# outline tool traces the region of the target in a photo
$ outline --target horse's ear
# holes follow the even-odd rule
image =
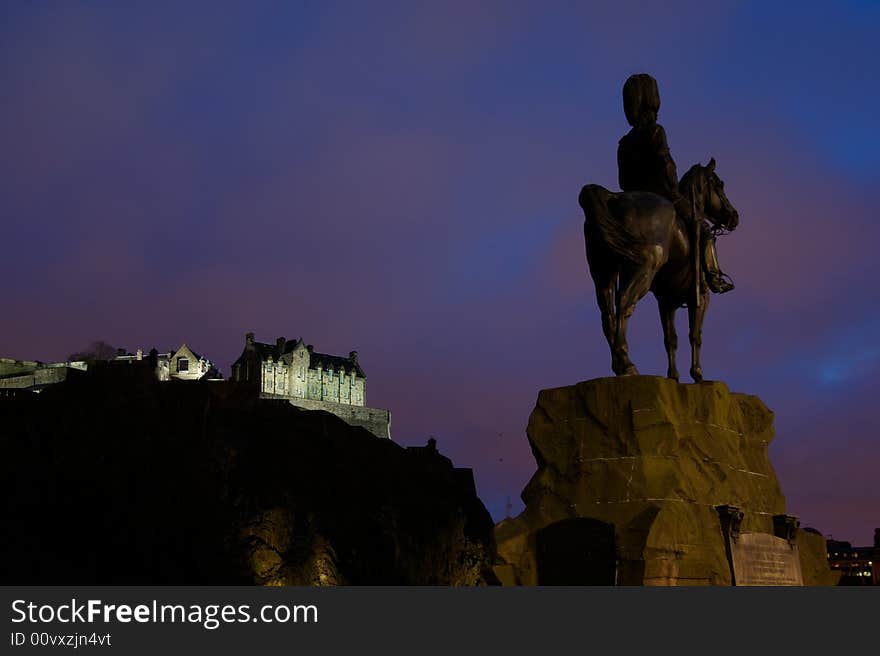
[[[706,168],[709,172],[713,172],[715,169],[716,163],[714,157],[712,157],[709,162]]]

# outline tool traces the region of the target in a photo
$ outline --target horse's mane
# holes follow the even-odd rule
[[[696,163],[682,176],[679,182],[679,190],[689,201],[690,197],[689,195],[690,189],[694,186],[696,177],[700,174],[704,168],[701,164]]]

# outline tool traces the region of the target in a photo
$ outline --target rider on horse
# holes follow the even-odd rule
[[[678,215],[692,228],[699,219],[693,216],[689,200],[680,194],[675,163],[671,157],[664,129],[657,122],[660,100],[656,80],[648,74],[630,75],[623,88],[623,96],[626,118],[632,129],[619,142],[618,152],[619,184],[623,191],[647,191],[663,196],[672,202]],[[702,256],[701,260],[709,288],[716,293],[723,293],[734,289],[733,283],[726,280],[718,264],[714,235],[707,221],[701,221],[699,228]]]

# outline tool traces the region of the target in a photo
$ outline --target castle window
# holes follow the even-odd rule
[[[179,358],[177,362],[177,372],[187,372],[189,368],[189,362],[187,358]]]

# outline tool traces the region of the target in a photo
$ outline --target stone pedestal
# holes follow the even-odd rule
[[[508,584],[532,585],[560,581],[560,571],[571,565],[574,583],[638,585],[731,585],[733,577],[717,507],[728,505],[742,510],[741,532],[775,534],[779,517],[785,514],[785,500],[766,451],[773,436],[773,414],[758,397],[730,392],[722,382],[682,384],[660,377],[636,376],[596,379],[565,387],[541,391],[528,425],[528,437],[538,468],[521,495],[527,507],[519,517],[501,522],[496,528],[499,556],[498,577]],[[796,529],[805,584],[831,584],[822,537]],[[569,544],[594,544],[594,548],[551,549],[565,535],[572,535]],[[610,548],[607,537],[590,543],[590,535],[604,535],[602,525],[613,527],[613,544]],[[615,573],[609,582],[609,568]]]

